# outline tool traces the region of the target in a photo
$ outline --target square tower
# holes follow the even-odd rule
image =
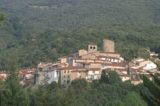
[[[104,39],[103,42],[103,46],[104,52],[113,52],[114,54],[115,50],[115,45],[114,41],[106,39]]]
[[[88,52],[96,52],[98,48],[97,45],[93,44],[89,44],[88,47]]]

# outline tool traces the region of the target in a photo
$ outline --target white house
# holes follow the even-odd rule
[[[41,84],[39,85],[43,84],[42,85],[47,83],[48,84],[49,84],[55,81],[56,82],[58,82],[59,76],[59,74],[55,67],[57,66],[57,64],[49,63],[40,63],[39,65],[38,63],[37,71],[36,75],[37,73],[36,84]]]

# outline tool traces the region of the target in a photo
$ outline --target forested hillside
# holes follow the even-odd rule
[[[97,43],[100,47],[102,43],[102,39],[107,38],[115,40],[117,44],[117,51],[125,55],[125,59],[130,59],[139,55],[144,55],[145,48],[149,47],[156,52],[160,52],[160,0],[94,0],[10,0],[0,0],[0,12],[5,15],[5,19],[0,25],[0,69],[5,68],[9,60],[8,57],[17,57],[16,61],[17,61],[19,66],[24,67],[28,67],[36,65],[39,61],[54,61],[57,57],[68,54],[77,50],[81,48],[86,48],[88,43],[92,42]]]

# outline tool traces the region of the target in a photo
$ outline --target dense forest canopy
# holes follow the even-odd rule
[[[155,51],[160,53],[160,42],[159,44],[160,36],[160,0],[131,0],[133,1],[125,0],[14,0],[10,1],[6,0],[0,0],[0,11],[5,14],[5,20],[0,27],[0,67],[1,69],[5,67],[4,65],[9,61],[8,57],[11,55],[17,58],[18,65],[22,67],[26,67],[35,66],[38,62],[43,61],[55,61],[59,56],[66,55],[72,52],[76,52],[77,50],[82,48],[86,48],[88,43],[92,42],[97,43],[101,50],[102,39],[107,38],[111,39],[116,41],[117,51],[121,53],[127,60],[137,56],[146,56],[146,48],[150,48]]]

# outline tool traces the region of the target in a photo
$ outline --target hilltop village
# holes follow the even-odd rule
[[[146,60],[142,58],[136,58],[129,62],[125,61],[123,57],[118,53],[115,52],[115,42],[104,38],[103,43],[103,51],[99,51],[98,46],[95,44],[89,44],[88,46],[88,50],[82,49],[81,49],[76,53],[71,54],[67,56],[61,57],[59,58],[57,62],[53,63],[42,63],[42,62],[38,64],[37,68],[27,69],[23,69],[19,70],[19,74],[18,75],[20,79],[20,84],[24,86],[25,86],[31,83],[35,85],[40,85],[49,84],[53,82],[57,82],[57,84],[59,80],[62,86],[66,86],[70,85],[73,80],[78,79],[85,79],[89,82],[100,79],[102,71],[104,70],[113,71],[117,72],[123,82],[126,81],[131,81],[131,83],[135,85],[139,84],[144,82],[140,79],[140,75],[146,75],[149,79],[153,80],[152,79],[151,75],[158,74],[160,75],[160,72],[159,72],[156,64],[150,60],[151,59]],[[0,75],[0,80],[5,80],[7,77],[7,73],[5,72],[1,72]],[[154,53],[149,54],[153,57],[157,57],[158,55]]]

